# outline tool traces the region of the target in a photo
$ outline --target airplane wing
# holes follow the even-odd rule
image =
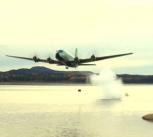
[[[90,58],[84,59],[79,59],[79,64],[91,62],[102,60],[113,58],[124,56],[134,54],[132,53],[127,53],[123,54],[119,54],[107,56],[97,57],[96,58],[93,54]]]
[[[28,60],[36,62],[43,62],[51,64],[56,64],[61,63],[57,61],[50,58],[45,59],[41,59],[35,56],[32,58],[23,57],[17,56],[7,55],[5,56],[15,58]]]

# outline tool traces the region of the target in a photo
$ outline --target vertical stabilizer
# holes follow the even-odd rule
[[[78,51],[76,47],[75,52],[75,58],[78,58]]]

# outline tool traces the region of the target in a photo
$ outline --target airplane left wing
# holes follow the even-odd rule
[[[7,55],[5,56],[15,58],[28,60],[36,62],[43,62],[51,64],[56,64],[61,63],[57,61],[50,58],[50,57],[46,59],[41,59],[35,56],[32,58],[23,57],[17,56]]]
[[[79,59],[79,64],[91,62],[102,60],[113,58],[124,56],[134,54],[132,53],[126,53],[124,54],[111,55],[109,56],[95,57],[93,54],[90,58],[84,59]]]

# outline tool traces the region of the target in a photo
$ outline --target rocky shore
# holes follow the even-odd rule
[[[145,115],[141,118],[148,121],[153,122],[153,114],[148,114],[146,115]]]

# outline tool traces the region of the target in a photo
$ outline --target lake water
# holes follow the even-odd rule
[[[55,85],[57,86],[6,86],[0,85],[0,136],[3,137],[153,137],[153,123],[142,120],[142,116],[149,113],[153,113],[153,85],[127,85],[122,87],[122,99],[111,99],[107,100],[104,96],[102,90],[95,86],[61,86]],[[82,90],[81,92],[78,92],[78,88]]]

